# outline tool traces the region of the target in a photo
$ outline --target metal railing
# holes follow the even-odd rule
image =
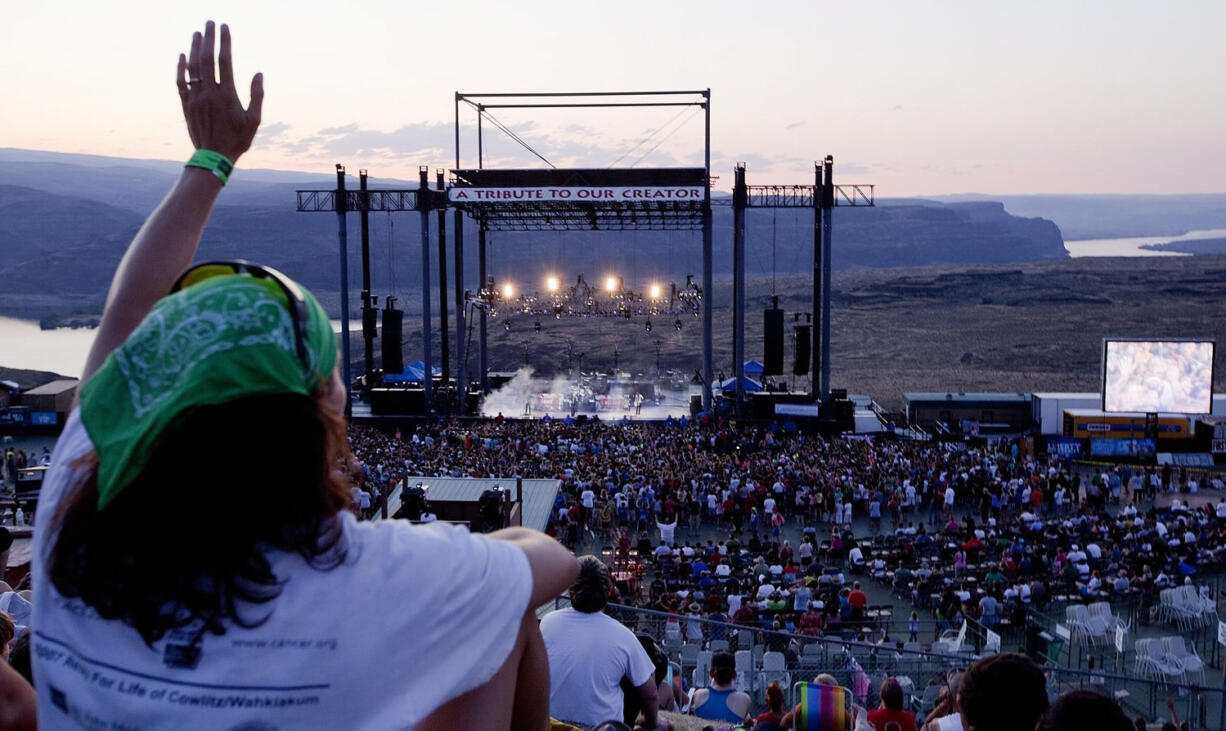
[[[986,650],[988,628],[968,619],[964,641],[957,652],[933,651],[923,643],[878,644],[827,636],[810,636],[762,626],[719,622],[701,617],[612,604],[604,611],[628,628],[653,636],[673,661],[679,662],[686,687],[696,680],[701,685],[705,679],[693,677],[699,651],[720,648],[749,651],[754,671],[738,680],[754,701],[756,711],[763,708],[762,655],[766,652],[782,652],[786,657],[786,671],[793,681],[809,679],[824,671],[854,690],[858,703],[875,708],[879,684],[886,676],[899,678],[910,696],[912,705],[919,714],[932,710],[923,706],[924,688],[943,683],[949,670],[965,668]],[[1226,728],[1226,689],[1187,683],[1172,683],[1127,674],[1125,670],[1111,672],[1101,667],[1079,668],[1059,666],[1060,657],[1048,658],[1041,649],[1037,654],[1047,677],[1050,699],[1072,690],[1090,689],[1116,699],[1129,712],[1153,720],[1164,714],[1169,699],[1175,701],[1180,717],[1193,731]],[[1025,645],[1025,627],[1001,634],[1001,652],[1020,651]],[[553,603],[554,610],[570,604],[563,596]]]

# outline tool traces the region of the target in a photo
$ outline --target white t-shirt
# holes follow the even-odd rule
[[[656,523],[661,535],[661,541],[668,544],[673,544],[675,537],[676,520],[670,523]]]
[[[513,649],[533,585],[528,560],[518,547],[449,525],[414,526],[405,521],[358,522],[346,512],[341,520],[348,547],[348,561],[331,571],[315,571],[298,554],[275,552],[269,555],[273,573],[284,582],[280,596],[264,606],[272,612],[265,624],[253,629],[230,628],[220,637],[207,632],[194,652],[182,631],[172,632],[149,648],[127,624],[100,618],[80,600],[62,597],[46,575],[47,531],[38,531],[34,540],[32,650],[41,728],[389,728],[412,727],[445,702],[490,680]],[[93,447],[75,409],[68,420],[41,491],[42,507],[51,516],[73,474],[70,463]]]
[[[605,614],[599,612],[588,614],[569,608],[548,613],[541,621],[540,627],[547,651],[550,671],[550,716],[588,726],[610,719],[620,719],[623,712],[623,694],[618,683],[626,676],[635,687],[641,685],[653,677],[654,667],[646,652],[630,630]]]
[[[584,490],[581,495],[581,501],[584,508],[592,509],[594,506],[595,493],[591,489],[587,490]]]

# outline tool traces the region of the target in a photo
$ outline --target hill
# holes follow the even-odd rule
[[[1002,202],[1009,213],[1018,216],[1040,216],[1056,222],[1067,240],[1075,240],[1140,236],[1177,235],[1193,230],[1226,228],[1226,193],[1214,194],[1142,195],[1016,195],[994,196],[972,195],[938,196],[934,200],[945,202],[981,201],[989,200]]]
[[[182,168],[179,163],[0,149],[0,227],[7,256],[0,262],[0,277],[14,285],[0,290],[0,313],[26,317],[90,314],[100,309],[110,277],[127,242]],[[1034,260],[1065,257],[1060,230],[1049,220],[1011,216],[999,202],[943,202],[894,200],[875,208],[839,209],[834,213],[833,266],[838,269]],[[316,291],[334,313],[340,310],[335,216],[296,213],[294,190],[335,186],[335,177],[288,172],[241,170],[226,188],[202,241],[199,258],[248,258],[282,269]],[[534,289],[548,272],[569,280],[583,272],[591,280],[615,272],[632,288],[642,288],[648,280],[680,282],[701,272],[699,232],[569,232],[565,233],[490,233],[489,272],[498,279]],[[751,275],[778,276],[812,271],[813,219],[809,210],[751,210],[747,217],[747,267]],[[420,305],[420,215],[372,214],[370,233],[374,292],[395,295],[411,309]],[[731,277],[732,216],[730,206],[717,205],[714,212],[716,278]],[[358,216],[349,216],[350,286],[356,300],[361,280]],[[466,230],[466,288],[476,289],[476,230]],[[371,179],[372,188],[417,187],[404,181]],[[437,280],[437,260],[429,268]]]

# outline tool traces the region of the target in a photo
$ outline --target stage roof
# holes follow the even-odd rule
[[[499,479],[409,476],[400,484],[412,486],[421,483],[428,487],[426,494],[428,500],[444,501],[476,502],[484,491],[500,485],[514,496],[516,488],[516,478]],[[554,479],[523,479],[522,525],[541,531],[545,529],[562,481]],[[398,486],[388,498],[388,514],[393,515],[400,505],[401,486]]]
[[[501,169],[453,170],[454,181],[449,191],[450,203],[465,211],[489,231],[592,230],[699,230],[702,225],[702,211],[708,180],[705,168],[617,169]]]

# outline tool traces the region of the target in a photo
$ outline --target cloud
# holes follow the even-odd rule
[[[262,124],[259,129],[258,136],[261,142],[265,144],[272,143],[283,140],[291,125],[284,122],[271,122],[273,123]]]
[[[902,111],[904,107],[900,104],[896,104],[889,107],[890,112],[891,111]]]
[[[368,129],[355,122],[323,128],[313,133],[294,136],[288,124],[274,123],[261,130],[262,143],[283,153],[300,158],[355,158],[404,164],[406,159],[427,164],[452,160],[454,155],[454,125],[449,122],[407,124],[393,130]],[[509,122],[502,120],[510,130],[557,167],[606,167],[617,161],[617,167],[657,167],[701,164],[701,151],[679,150],[675,143],[654,149],[652,143],[635,147],[635,142],[604,137],[591,127],[572,123],[554,130],[545,129],[531,120]],[[484,164],[488,167],[541,167],[544,163],[488,120],[484,127]],[[465,161],[476,161],[475,123],[461,125],[462,151]]]
[[[834,167],[836,174],[845,174],[858,175],[869,174],[882,171],[882,167],[872,163],[863,163],[854,161],[846,162],[841,162],[836,159]]]
[[[450,123],[412,123],[391,131],[365,129],[356,123],[324,128],[312,134],[295,138],[288,134],[289,126],[274,122],[270,141],[273,146],[289,154],[310,157],[360,157],[370,159],[416,157],[426,163],[451,158],[454,127]]]

